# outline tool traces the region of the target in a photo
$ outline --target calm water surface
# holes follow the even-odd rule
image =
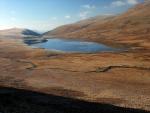
[[[103,44],[92,42],[79,41],[73,40],[56,39],[46,39],[48,40],[36,43],[29,41],[25,43],[27,43],[31,46],[35,48],[42,48],[53,51],[71,52],[87,53],[94,53],[108,51],[115,51],[119,50],[105,45]]]

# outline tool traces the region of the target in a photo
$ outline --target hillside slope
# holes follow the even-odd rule
[[[63,26],[56,29],[47,33],[46,34],[46,35],[55,37],[72,38],[77,38],[87,40],[94,41],[111,44],[117,44],[136,45],[143,47],[150,47],[150,6],[150,2],[144,2],[146,3],[139,4],[135,6],[136,7],[130,9],[126,12],[122,14],[112,18],[100,20],[96,20],[98,21],[92,23],[84,28],[80,29],[75,29],[78,24],[78,23],[67,26]],[[67,29],[67,33],[66,31]]]
[[[98,23],[96,22],[105,21],[106,21],[110,19],[111,18],[113,18],[113,16],[95,16],[97,17],[93,17],[85,20],[82,20],[76,23],[72,24],[64,25],[57,28],[51,31],[49,31],[43,34],[44,36],[59,35],[69,34],[70,33],[79,31],[83,29],[89,28],[91,25],[96,24]]]
[[[11,28],[13,29],[0,30],[0,36],[6,36],[10,37],[8,36],[15,37],[20,37],[33,36],[39,36],[39,34],[31,30],[27,29],[15,28]]]

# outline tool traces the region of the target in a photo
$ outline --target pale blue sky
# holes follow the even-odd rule
[[[13,27],[27,28],[40,31],[45,31],[50,30],[58,26],[65,24],[71,23],[94,16],[99,15],[108,15],[117,14],[125,11],[129,8],[137,4],[138,3],[144,1],[142,0],[0,0],[0,29],[12,28]]]

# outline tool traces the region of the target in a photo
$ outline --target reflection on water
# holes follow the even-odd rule
[[[38,40],[38,42],[30,40],[31,41],[28,41],[24,42],[30,45],[35,48],[42,48],[54,51],[72,52],[90,53],[93,53],[105,51],[115,51],[119,50],[105,45],[93,42],[88,42],[80,41],[72,40],[56,39],[47,39],[47,42],[46,40],[39,42]]]

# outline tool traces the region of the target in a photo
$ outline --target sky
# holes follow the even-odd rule
[[[46,31],[51,30],[61,25],[63,25],[76,22],[91,17],[99,15],[112,15],[119,14],[123,12],[137,4],[141,2],[143,2],[143,0],[0,0],[0,29],[6,29],[15,27],[20,28],[27,28],[41,32],[45,32]]]

